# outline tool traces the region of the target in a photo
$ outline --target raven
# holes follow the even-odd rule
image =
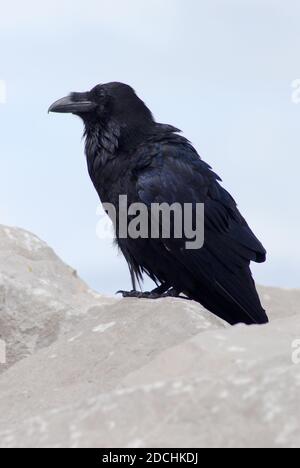
[[[239,323],[252,324],[268,323],[268,318],[261,305],[250,269],[250,261],[261,263],[266,260],[266,251],[241,215],[233,198],[220,184],[221,180],[207,163],[202,160],[189,141],[180,135],[180,130],[170,125],[157,123],[148,108],[131,87],[122,83],[114,82],[95,86],[91,91],[71,94],[57,101],[49,108],[49,112],[76,114],[84,121],[85,150],[89,174],[102,203],[108,203],[118,206],[121,195],[126,195],[129,203],[142,203],[149,207],[155,204],[168,203],[191,204],[194,208],[197,203],[204,203],[204,243],[201,248],[187,249],[183,240],[172,235],[167,239],[161,236],[144,238],[123,238],[116,233],[116,241],[128,264],[133,284],[133,292],[120,291],[124,297],[155,298],[171,296],[182,297],[199,302],[207,309],[232,325]],[[156,283],[157,287],[153,292],[138,292],[136,285],[141,282],[144,273]]]

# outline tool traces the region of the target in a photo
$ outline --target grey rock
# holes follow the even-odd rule
[[[71,268],[65,265],[46,244],[35,236],[21,229],[0,226],[0,339],[6,340],[7,350],[7,366],[0,366],[0,373],[7,368],[18,361],[55,342],[60,335],[71,328],[80,321],[92,304],[99,304],[99,298],[104,306],[109,301],[91,291],[77,276],[76,272]]]
[[[300,338],[300,292],[261,287],[261,297],[269,312],[271,323],[265,326],[248,327],[244,326],[230,327],[195,303],[176,299],[154,301],[108,298],[95,294],[43,243],[30,234],[21,230],[2,227],[0,231],[1,278],[0,283],[0,334],[7,342],[9,362],[0,376],[0,447],[266,447],[300,447],[300,425],[298,416],[300,400],[300,366],[292,362],[293,342]]]

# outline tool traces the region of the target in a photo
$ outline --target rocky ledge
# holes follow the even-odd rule
[[[231,328],[195,303],[172,299],[153,301],[110,298],[92,292],[72,269],[64,264],[46,244],[33,235],[20,229],[0,226],[0,369],[0,447],[209,447],[300,447],[300,424],[298,415],[300,403],[300,357],[297,348],[300,344],[300,291],[260,288],[261,297],[270,317],[270,325],[247,327],[242,325]]]

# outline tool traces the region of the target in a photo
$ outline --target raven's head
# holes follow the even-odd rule
[[[135,92],[130,86],[120,83],[115,82],[96,86],[90,91],[81,93],[75,92],[66,97],[59,100],[50,106],[49,112],[64,113],[72,113],[82,118],[86,126],[92,126],[98,123],[103,126],[112,120],[117,123],[121,127],[134,127],[146,125],[153,122],[153,118],[151,113],[142,100],[139,99]]]

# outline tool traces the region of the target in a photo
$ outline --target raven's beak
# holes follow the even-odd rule
[[[63,98],[53,103],[49,108],[48,112],[61,113],[72,113],[77,114],[89,112],[93,110],[97,107],[97,104],[88,100],[85,94],[82,94],[82,97],[79,97],[77,93],[76,99],[71,95]]]

